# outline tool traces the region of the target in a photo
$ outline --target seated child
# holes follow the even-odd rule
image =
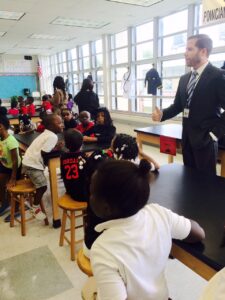
[[[125,134],[117,134],[113,139],[111,145],[112,154],[111,156],[118,160],[131,160],[136,162],[139,154],[139,149],[135,138],[129,135]],[[89,258],[89,252],[91,247],[95,240],[100,234],[94,230],[95,226],[104,221],[96,216],[93,212],[89,204],[88,205],[85,232],[83,247],[84,254]],[[94,172],[99,167],[95,162],[95,168],[88,166],[90,165],[89,161],[92,156],[90,156],[87,163],[87,167],[89,174],[87,171],[87,177],[90,178]],[[159,167],[158,163],[149,156],[143,153],[143,155],[157,170]],[[106,160],[107,157],[102,155],[101,160]],[[107,155],[110,157],[110,154]],[[103,152],[107,153],[106,151]]]
[[[24,115],[19,115],[19,125],[20,131],[19,133],[31,132],[31,131],[35,130],[35,125],[31,120],[31,119],[30,115],[26,114],[22,114]]]
[[[101,107],[96,110],[96,116],[95,125],[84,133],[84,142],[93,142],[103,144],[110,144],[115,134],[116,130],[116,129],[113,125],[113,123],[109,112],[107,108],[105,107]]]
[[[17,108],[18,106],[18,102],[17,101],[13,101],[11,104],[11,108],[8,110],[8,114],[14,115],[18,115],[19,113],[19,109]]]
[[[138,166],[129,161],[121,160],[108,161],[103,163],[94,174],[92,178],[90,192],[90,204],[95,214],[106,221],[95,227],[96,231],[103,232],[94,243],[91,249],[91,263],[97,286],[97,292],[100,299],[149,299],[160,300],[169,299],[168,290],[164,273],[171,248],[173,238],[189,242],[197,242],[205,238],[204,230],[195,222],[177,214],[157,204],[147,204],[150,192],[149,179],[149,174],[150,166],[149,162],[143,159]]]
[[[38,136],[31,144],[26,151],[23,160],[23,167],[25,172],[36,187],[36,193],[35,193],[33,206],[30,211],[33,216],[39,220],[44,220],[47,216],[41,211],[40,202],[43,196],[47,189],[47,181],[44,174],[44,170],[45,168],[43,156],[47,153],[51,152],[58,142],[58,138],[56,134],[62,132],[63,126],[61,117],[53,114],[45,116],[44,120],[45,131]]]
[[[7,212],[9,205],[9,201],[7,195],[6,186],[11,187],[16,185],[16,179],[20,177],[21,163],[21,159],[19,155],[19,145],[17,141],[13,136],[8,133],[8,130],[10,125],[9,121],[6,116],[0,114],[0,199],[1,203],[0,212],[0,216]],[[6,220],[11,221],[7,216]]]
[[[73,105],[74,105],[73,98],[72,94],[68,94],[68,101],[66,105],[67,105],[67,109],[70,111],[72,111]]]
[[[50,100],[49,95],[45,94],[47,95],[43,95],[42,98],[42,104],[41,106],[42,110],[48,113],[52,113],[52,105],[50,101],[49,102],[49,98]]]
[[[64,123],[64,129],[66,130],[70,128],[76,128],[77,126],[77,122],[73,116],[72,112],[70,110],[66,109],[62,109],[62,111],[61,112]]]
[[[83,111],[79,114],[79,118],[80,124],[77,125],[76,129],[82,133],[83,134],[94,126],[94,122],[90,121],[90,113],[87,111]]]
[[[21,115],[26,114],[27,114],[27,106],[26,106],[24,98],[21,96],[19,97],[18,98],[19,108],[19,112]]]
[[[113,138],[111,146],[114,156],[117,160],[119,159],[132,160],[136,162],[138,155],[142,158],[146,159],[147,160],[151,163],[152,167],[151,166],[151,171],[154,169],[158,170],[160,167],[159,165],[153,158],[146,154],[139,148],[135,138],[129,135],[125,134],[118,134]]]
[[[34,115],[36,111],[36,109],[34,103],[34,98],[32,96],[28,96],[27,99],[27,114],[32,115]]]
[[[82,134],[78,131],[74,129],[68,129],[64,134],[65,146],[70,150],[62,154],[60,160],[61,175],[65,186],[66,192],[68,194],[76,201],[87,201],[87,195],[86,174],[85,175],[86,168],[86,162],[87,158],[85,154],[80,151],[83,142],[83,138]]]
[[[45,127],[43,123],[43,119],[47,116],[47,112],[45,111],[42,112],[41,111],[39,116],[42,121],[39,123],[36,129],[37,132],[41,132],[42,133],[45,129]]]
[[[2,99],[0,99],[0,112],[2,115],[6,115],[7,113],[7,108],[3,106],[2,105]]]

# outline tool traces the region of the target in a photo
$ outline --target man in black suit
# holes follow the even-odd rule
[[[198,34],[188,38],[185,55],[186,63],[188,67],[192,67],[192,71],[187,74],[183,75],[180,79],[174,102],[171,106],[161,111],[157,107],[152,115],[153,121],[163,121],[171,118],[182,112],[183,116],[182,148],[184,164],[188,166],[216,174],[216,164],[218,149],[218,139],[222,137],[225,133],[225,113],[220,111],[225,108],[225,75],[224,71],[213,66],[207,61],[212,49],[212,41],[206,34]]]

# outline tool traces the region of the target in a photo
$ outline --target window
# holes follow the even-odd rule
[[[151,23],[147,23],[136,27],[136,43],[137,43],[153,39],[153,22],[149,22]]]
[[[159,22],[159,35],[162,36],[169,35],[178,32],[185,31],[187,30],[188,18],[188,11],[186,10],[179,12],[165,17],[160,19]]]

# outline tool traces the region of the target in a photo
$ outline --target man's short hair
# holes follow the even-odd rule
[[[196,39],[196,43],[195,44],[197,48],[201,49],[206,48],[208,56],[211,54],[213,46],[213,44],[212,40],[208,35],[204,34],[196,34],[198,35],[193,35],[189,37],[188,36],[188,40],[192,39]]]

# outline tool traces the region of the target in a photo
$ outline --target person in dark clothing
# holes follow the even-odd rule
[[[156,95],[157,93],[157,88],[160,88],[162,86],[162,82],[160,77],[157,71],[154,67],[154,64],[153,64],[151,69],[146,73],[145,82],[145,86],[146,88],[146,83],[148,83],[148,87],[147,90],[148,94]]]
[[[116,132],[116,128],[113,125],[113,123],[109,112],[107,108],[105,107],[100,107],[97,111],[95,125],[84,133],[84,142],[93,142],[101,144],[110,144]]]
[[[83,154],[80,149],[82,145],[83,139],[82,134],[78,131],[74,129],[69,129],[64,133],[65,145],[69,150],[69,151],[62,154],[60,160],[60,164],[61,174],[65,187],[67,195],[68,193],[75,201],[87,201],[88,194],[86,182],[86,174],[85,176],[86,168],[86,164],[87,158],[84,152]]]
[[[91,79],[87,78],[83,80],[82,86],[80,92],[74,97],[74,101],[75,103],[78,107],[79,113],[83,111],[87,111],[90,112],[92,120],[93,119],[94,119],[96,114],[95,113],[98,108],[99,108],[99,100],[98,95],[94,92],[93,91],[93,82]]]
[[[222,65],[221,69],[225,70],[225,62],[224,60],[223,67]]]
[[[62,116],[64,123],[64,129],[66,130],[70,128],[76,128],[78,124],[76,120],[73,116],[72,112],[68,109],[63,109],[62,112]]]

